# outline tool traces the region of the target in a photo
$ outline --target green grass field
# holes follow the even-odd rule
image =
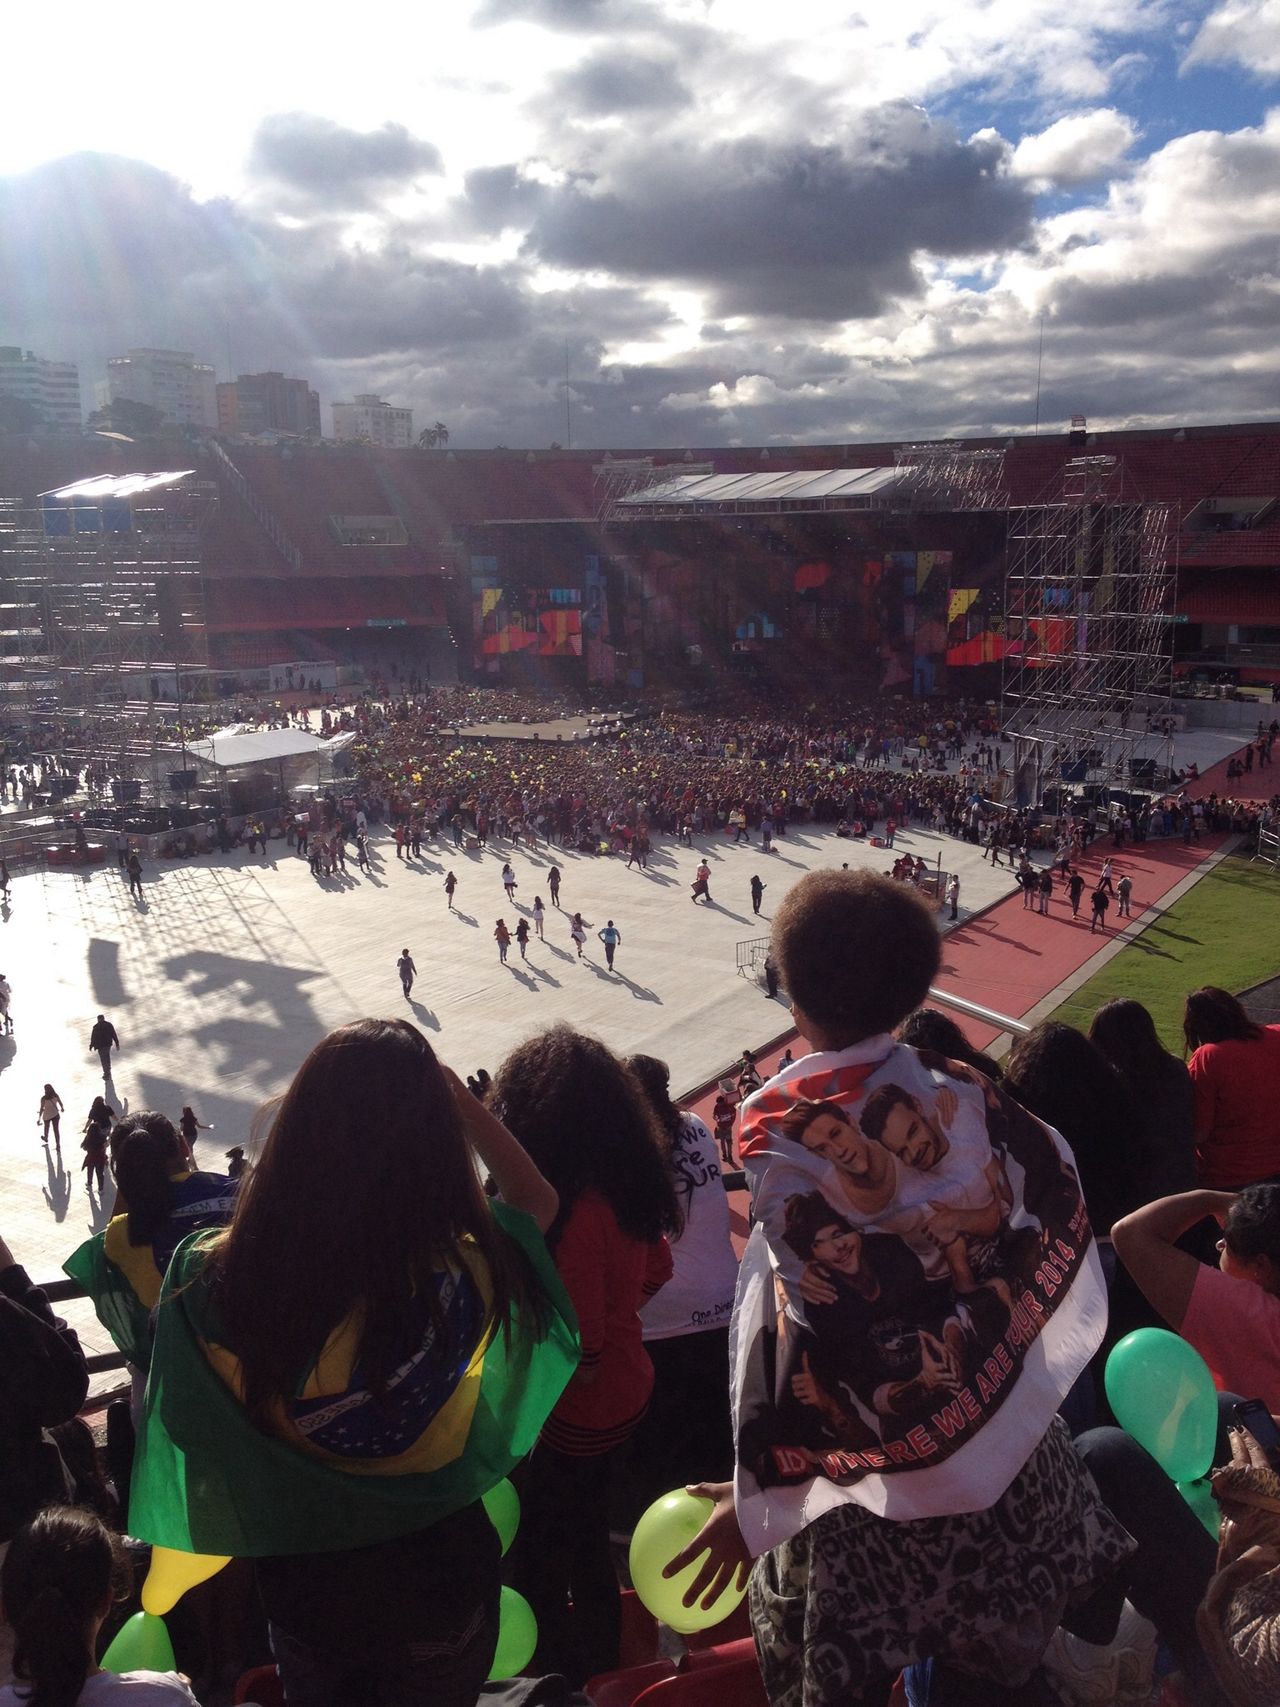
[[[1137,937],[1054,1013],[1054,1018],[1086,1030],[1098,1006],[1111,999],[1126,998],[1141,1001],[1151,1012],[1164,1044],[1176,1053],[1182,1054],[1181,1016],[1186,992],[1207,983],[1238,992],[1280,974],[1280,879],[1266,867],[1235,857],[1226,859]]]

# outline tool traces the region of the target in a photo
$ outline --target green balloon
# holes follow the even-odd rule
[[[117,1674],[139,1670],[172,1671],[176,1668],[174,1653],[163,1617],[140,1611],[125,1622],[109,1645],[100,1662],[103,1669]]]
[[[518,1529],[520,1517],[520,1503],[518,1494],[510,1481],[505,1478],[482,1496],[482,1503],[487,1514],[500,1539],[502,1555],[506,1554]]]
[[[1105,1369],[1105,1390],[1119,1424],[1155,1458],[1173,1481],[1192,1483],[1204,1477],[1211,1466],[1217,1431],[1217,1395],[1209,1369],[1198,1353],[1183,1339],[1166,1329],[1144,1328],[1130,1333],[1113,1348]]]
[[[1178,1490],[1209,1533],[1217,1541],[1220,1532],[1221,1512],[1213,1494],[1210,1479],[1204,1478],[1196,1481],[1178,1483]]]
[[[511,1587],[503,1586],[501,1590],[499,1635],[489,1678],[491,1682],[504,1681],[522,1672],[532,1660],[537,1642],[537,1626],[534,1614],[526,1599]]]
[[[730,1615],[742,1600],[745,1591],[732,1582],[707,1609],[698,1602],[691,1606],[682,1605],[682,1597],[699,1571],[702,1556],[669,1579],[662,1575],[665,1566],[694,1539],[714,1509],[710,1500],[677,1490],[655,1501],[640,1518],[633,1533],[629,1556],[631,1578],[639,1599],[653,1616],[681,1635],[712,1627]]]

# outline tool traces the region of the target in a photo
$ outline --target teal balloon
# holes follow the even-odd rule
[[[1183,1339],[1166,1329],[1143,1328],[1129,1334],[1112,1349],[1105,1370],[1105,1390],[1118,1423],[1156,1459],[1173,1481],[1192,1483],[1204,1478],[1212,1463],[1218,1423],[1217,1394],[1208,1367],[1198,1353]]]
[[[100,1662],[103,1669],[117,1674],[139,1670],[172,1671],[176,1669],[173,1647],[163,1617],[140,1611],[125,1622],[109,1645]]]
[[[671,1560],[693,1541],[714,1509],[711,1500],[678,1489],[654,1502],[644,1513],[634,1528],[629,1555],[630,1575],[638,1597],[652,1615],[677,1633],[686,1635],[715,1626],[730,1615],[742,1600],[746,1589],[736,1587],[736,1576],[708,1607],[704,1609],[700,1599],[691,1606],[683,1605],[683,1596],[697,1576],[704,1558],[702,1554],[670,1579],[662,1573]]]
[[[494,1658],[489,1675],[489,1682],[504,1681],[521,1673],[531,1662],[537,1643],[537,1626],[534,1614],[527,1600],[511,1587],[503,1586],[501,1590],[499,1634]]]
[[[520,1518],[520,1503],[518,1494],[510,1481],[505,1478],[482,1496],[482,1503],[487,1514],[500,1539],[502,1555],[506,1554],[518,1529]]]
[[[1213,1495],[1210,1479],[1203,1478],[1195,1481],[1178,1483],[1178,1491],[1215,1541],[1219,1538],[1221,1514],[1218,1504]]]

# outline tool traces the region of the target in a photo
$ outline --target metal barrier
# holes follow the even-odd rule
[[[760,937],[753,939],[746,939],[736,944],[736,970],[739,975],[750,975],[768,956],[770,937]]]

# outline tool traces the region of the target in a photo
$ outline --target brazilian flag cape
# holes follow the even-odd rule
[[[180,1551],[239,1557],[258,1557],[357,1548],[423,1530],[476,1500],[500,1481],[531,1448],[579,1362],[580,1344],[574,1312],[534,1221],[523,1213],[494,1202],[489,1207],[501,1229],[522,1246],[544,1295],[542,1330],[522,1312],[513,1311],[509,1335],[498,1330],[479,1344],[454,1395],[426,1430],[431,1469],[425,1473],[380,1474],[343,1469],[256,1427],[206,1354],[217,1338],[205,1268],[210,1233],[196,1233],[178,1246],[165,1277],[130,1496],[129,1531],[140,1539]]]
[[[129,1363],[145,1371],[151,1358],[150,1307],[140,1296],[128,1274],[113,1261],[107,1250],[106,1234],[102,1231],[77,1248],[63,1264],[63,1272],[83,1286],[93,1303],[98,1319]],[[147,1259],[152,1258],[150,1245],[142,1248]]]

